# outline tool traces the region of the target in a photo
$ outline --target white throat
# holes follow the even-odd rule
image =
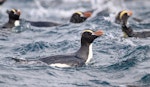
[[[16,26],[20,26],[20,21],[18,20],[16,20],[14,24]]]
[[[86,65],[93,57],[93,53],[92,48],[92,44],[90,44],[89,49],[88,59],[86,61]]]

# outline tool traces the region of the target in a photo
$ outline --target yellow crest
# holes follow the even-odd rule
[[[91,30],[84,30],[84,32],[88,32],[93,33],[93,31]]]
[[[121,12],[119,17],[121,20],[122,17],[125,13],[129,13],[125,10]]]
[[[16,13],[16,10],[15,9],[11,9],[12,12]]]
[[[83,13],[79,11],[78,12],[74,12],[80,15],[83,15]]]

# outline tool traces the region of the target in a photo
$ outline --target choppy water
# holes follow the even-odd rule
[[[129,0],[125,1],[117,0],[90,0],[38,0],[7,0],[7,2],[1,7],[0,12],[1,10],[0,23],[1,25],[8,20],[7,15],[5,11],[8,9],[15,8],[21,9],[22,12],[21,17],[23,19],[37,21],[35,20],[53,21],[64,24],[56,27],[46,28],[41,28],[33,27],[23,21],[22,25],[19,27],[13,28],[12,31],[1,31],[0,36],[0,87],[124,87],[124,85],[135,85],[143,87],[150,87],[150,43],[149,38],[142,39],[136,38],[126,38],[128,39],[121,38],[122,34],[121,30],[119,26],[112,22],[115,13],[123,9],[129,9],[134,12],[133,17],[137,17],[144,20],[140,23],[133,21],[131,17],[129,20],[129,25],[135,29],[133,30],[139,30],[150,29],[150,0]],[[93,48],[94,56],[90,63],[83,67],[65,69],[59,68],[55,68],[40,64],[22,64],[16,63],[8,57],[13,57],[29,59],[34,59],[49,56],[51,55],[64,54],[75,52],[80,46],[80,37],[83,30],[88,28],[95,30],[101,29],[106,33],[101,37],[96,39],[93,44]],[[94,14],[92,18],[81,24],[73,24],[69,23],[69,18],[73,12],[78,11],[84,11],[92,9],[97,9]],[[95,15],[100,11],[106,9],[110,10],[108,14],[103,14]]]

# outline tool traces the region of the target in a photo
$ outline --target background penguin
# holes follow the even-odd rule
[[[143,38],[150,37],[150,31],[146,31],[138,32],[134,32],[131,28],[126,26],[127,25],[122,25],[122,30],[124,34],[124,37],[136,37]]]
[[[72,54],[68,55],[57,55],[44,58],[42,58],[38,60],[35,61],[41,61],[51,66],[60,67],[73,67],[82,66],[89,62],[91,59],[93,55],[92,48],[92,43],[95,39],[103,34],[104,33],[100,30],[95,32],[91,30],[85,30],[82,34],[81,41],[81,45],[80,49],[76,52]],[[30,62],[30,60],[24,60],[12,58],[17,62],[22,62],[20,61],[26,62]]]
[[[115,23],[120,24],[126,25],[127,23],[128,18],[131,16],[132,16],[133,12],[132,14],[132,11],[122,10],[124,11],[120,11],[117,15],[115,19]]]
[[[70,21],[72,23],[82,23],[83,22],[93,14],[90,12],[83,12],[77,11],[79,12],[76,12],[71,16]],[[32,26],[41,27],[50,27],[55,26],[62,25],[62,24],[50,22],[45,22],[39,21],[37,22],[29,21]]]
[[[73,13],[72,17],[70,18],[70,22],[73,23],[81,23],[87,20],[88,18],[93,17],[102,16],[100,17],[105,16],[109,16],[109,9],[105,8],[107,9],[100,10],[100,11],[97,9],[93,9],[83,12],[80,11]]]
[[[16,9],[10,9],[12,10],[8,10],[6,11],[9,16],[9,19],[7,23],[2,26],[2,28],[12,28],[16,26],[19,26],[20,24],[21,18],[20,20],[21,11]],[[59,24],[51,22],[34,22],[25,20],[25,21],[30,23],[31,25],[39,27],[50,27],[59,25]]]
[[[26,22],[30,22],[31,25],[37,27],[51,27],[60,25],[62,24],[52,22],[48,22],[36,21],[28,21]]]
[[[9,16],[9,19],[7,23],[2,26],[2,28],[12,28],[16,26],[19,26],[20,24],[19,18],[21,13],[20,10],[14,9],[10,9],[12,10],[8,10],[6,11]]]
[[[115,23],[120,24],[126,25],[128,20],[128,18],[132,16],[133,12],[128,10],[122,10],[124,11],[120,11],[117,15],[115,19]],[[136,17],[132,17],[133,20],[137,22],[141,22],[144,21]]]
[[[72,16],[70,20],[71,23],[80,23],[84,22],[87,18],[91,17],[92,13],[93,12],[88,11],[90,12],[83,12],[77,11],[79,12],[75,12]]]
[[[132,11],[127,11],[126,10],[119,12],[119,13],[116,18],[116,22],[120,23],[122,28],[123,34],[124,32],[124,37],[136,37],[143,38],[150,37],[150,31],[144,31],[138,32],[134,32],[131,27],[127,27],[127,21],[129,17],[133,14]],[[118,20],[117,21],[117,19],[118,19]]]

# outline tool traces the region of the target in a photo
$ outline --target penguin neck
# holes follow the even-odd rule
[[[79,50],[77,52],[76,56],[79,58],[83,59],[85,62],[86,63],[88,63],[91,59],[93,56],[92,47],[92,43],[83,43],[85,44],[81,44],[81,46]]]
[[[132,37],[134,34],[132,29],[131,28],[126,26],[127,25],[122,25],[122,30],[124,34],[124,37]]]
[[[124,25],[126,25],[129,17],[127,14],[124,14],[120,20],[121,20],[121,24]]]
[[[13,26],[19,26],[20,24],[19,18],[18,20],[13,19],[9,19],[8,23],[13,24],[15,25]]]

